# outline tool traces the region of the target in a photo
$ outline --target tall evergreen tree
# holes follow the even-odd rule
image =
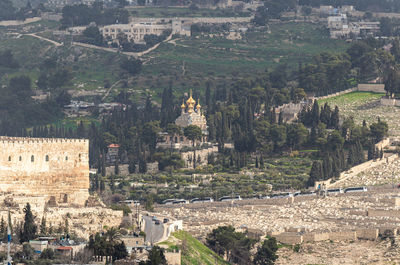
[[[46,235],[47,230],[46,225],[46,220],[44,214],[41,221],[40,229],[40,233],[43,235]]]
[[[21,243],[26,242],[28,242],[36,237],[37,227],[34,220],[34,217],[31,211],[31,207],[29,203],[28,202],[24,209],[25,216],[24,221],[23,229],[22,229],[20,237],[20,241]]]
[[[322,165],[320,161],[314,161],[309,175],[311,175],[310,176],[307,182],[307,186],[312,187],[310,186],[314,186],[316,180],[317,181],[323,179],[324,179],[324,173],[322,167]]]

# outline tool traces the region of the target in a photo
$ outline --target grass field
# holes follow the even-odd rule
[[[173,232],[173,236],[178,239],[186,242],[187,246],[187,250],[183,251],[181,261],[181,265],[217,265],[221,264],[224,265],[228,265],[229,263],[225,261],[220,257],[198,240],[193,237],[188,233],[184,231],[179,231],[174,233]]]
[[[119,66],[122,55],[96,50],[85,49],[77,47],[61,47],[57,48],[50,43],[30,36],[22,36],[19,38],[9,38],[0,41],[0,51],[8,49],[12,49],[15,57],[22,67],[18,69],[11,69],[1,68],[0,72],[8,75],[2,75],[2,83],[8,82],[5,78],[9,78],[16,75],[24,74],[30,76],[33,81],[37,80],[40,71],[39,67],[44,60],[49,57],[56,56],[60,64],[65,65],[65,67],[73,72],[74,78],[72,81],[72,87],[80,89],[90,90],[104,88],[104,83],[107,82],[111,84],[119,80],[120,70]]]
[[[234,12],[230,10],[224,9],[206,9],[198,8],[200,9],[191,10],[186,7],[179,8],[181,7],[127,7],[133,17],[161,17],[165,18],[174,17],[231,17],[238,16],[245,17],[250,16],[250,12]]]
[[[305,63],[310,61],[313,55],[323,52],[339,53],[345,51],[349,46],[343,41],[330,39],[328,34],[321,26],[308,23],[282,23],[271,25],[270,32],[250,32],[243,34],[241,40],[229,40],[224,37],[206,36],[179,39],[174,42],[164,43],[158,49],[144,57],[147,61],[144,70],[143,76],[152,76],[157,75],[161,84],[168,83],[172,75],[174,86],[183,88],[185,87],[202,88],[206,79],[227,79],[253,76],[275,67],[280,63],[287,63],[290,68],[295,69],[300,61]],[[159,90],[156,82],[152,82],[153,87]],[[185,71],[183,76],[183,67]]]

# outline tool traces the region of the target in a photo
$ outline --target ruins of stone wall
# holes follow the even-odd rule
[[[89,140],[73,139],[36,138],[0,137],[0,193],[20,194],[24,194],[30,197],[44,196],[49,200],[50,198],[59,203],[65,203],[79,205],[84,205],[89,195],[88,191],[89,187],[89,159],[88,155],[89,147]]]
[[[204,149],[198,150],[196,150],[196,166],[203,166],[208,164],[208,156],[213,153],[218,152],[218,148],[216,147],[213,147]],[[193,168],[193,161],[191,164],[188,160],[193,159],[194,152],[192,151],[188,151],[186,152],[181,152],[181,156],[183,161],[184,161],[187,168]],[[199,155],[200,157],[200,163],[197,163],[197,159]]]

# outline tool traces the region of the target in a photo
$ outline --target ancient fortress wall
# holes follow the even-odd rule
[[[89,181],[89,159],[88,155],[89,147],[89,141],[81,139],[30,138],[0,137],[0,193],[24,194],[28,196],[44,196],[52,202],[69,204],[84,205],[88,197]]]

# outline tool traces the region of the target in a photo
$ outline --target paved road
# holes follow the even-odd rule
[[[149,242],[150,244],[154,244],[158,242],[160,242],[166,239],[165,237],[164,239],[164,231],[166,228],[162,222],[163,221],[159,219],[160,223],[159,225],[156,225],[154,221],[152,221],[152,216],[143,216],[143,219],[145,223],[145,227],[146,239],[146,243]]]

